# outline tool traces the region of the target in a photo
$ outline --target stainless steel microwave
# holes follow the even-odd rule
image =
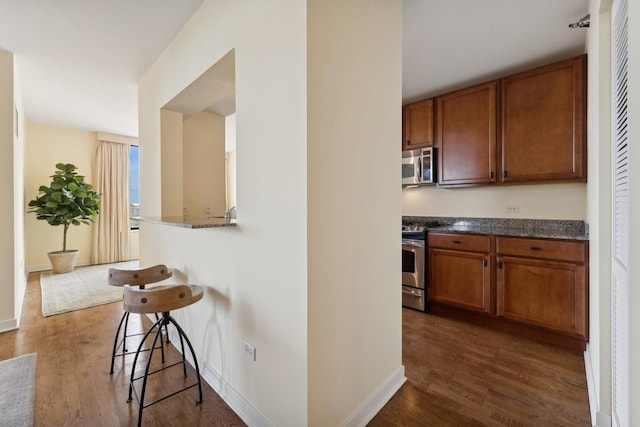
[[[402,151],[402,186],[408,186],[432,184],[436,183],[435,176],[434,160],[435,154],[435,149],[431,147]]]

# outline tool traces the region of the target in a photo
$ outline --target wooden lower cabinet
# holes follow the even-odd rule
[[[490,253],[493,239],[489,236],[483,235],[444,233],[435,233],[428,236],[429,269],[430,275],[428,289],[428,296],[432,301],[482,313],[490,313],[492,309],[491,299],[492,293],[491,287],[492,269]]]
[[[496,242],[497,283],[496,314],[500,317],[550,329],[559,332],[587,338],[587,290],[586,243],[535,239],[497,237]]]
[[[428,292],[431,301],[448,304],[471,310],[489,313],[491,309],[491,292],[489,260],[489,254],[437,249],[429,249],[429,261],[431,276]]]
[[[586,323],[585,266],[577,264],[508,257],[498,257],[497,282],[497,315],[504,318],[581,336],[586,336]]]
[[[574,241],[430,232],[428,238],[429,247],[428,267],[429,271],[428,298],[440,311],[447,307],[457,310],[459,316],[475,322],[483,322],[482,318],[494,326],[558,344],[583,349],[588,337],[588,243],[583,241]]]

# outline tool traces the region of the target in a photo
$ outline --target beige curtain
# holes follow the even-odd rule
[[[93,243],[91,260],[92,264],[99,264],[123,261],[129,259],[129,145],[125,144],[98,140],[94,166],[95,191],[100,194],[100,212],[94,224],[93,231]]]

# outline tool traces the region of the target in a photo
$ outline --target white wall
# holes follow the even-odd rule
[[[207,289],[204,300],[178,313],[207,371],[219,376],[220,393],[251,424],[285,426],[363,424],[402,382],[400,294],[399,186],[395,138],[400,132],[401,2],[359,1],[346,6],[342,2],[274,0],[267,3],[211,1],[206,2],[139,83],[141,159],[142,216],[157,216],[161,211],[160,138],[160,108],[233,48],[236,58],[237,184],[238,222],[237,228],[191,229],[146,223],[141,224],[141,264],[165,262],[176,270],[174,280],[201,284]],[[352,154],[366,149],[376,152],[370,158],[380,174],[349,180]],[[257,347],[257,361],[251,362],[242,353],[242,339]]]
[[[589,249],[590,261],[589,279],[590,287],[590,333],[587,351],[585,355],[587,375],[592,380],[590,384],[591,411],[594,425],[599,417],[608,417],[611,413],[611,329],[610,312],[611,242],[611,140],[610,47],[610,11],[608,7],[601,8],[601,0],[590,0],[591,27],[587,33],[588,63],[588,142],[589,162],[588,167],[591,178],[587,184],[587,221],[590,226],[590,245]]]
[[[199,10],[139,83],[139,103],[141,162],[141,207],[143,216],[159,215],[161,206],[160,141],[160,109],[234,47],[236,58],[236,99],[238,174],[237,178],[238,228],[190,229],[141,223],[141,265],[163,262],[176,269],[175,280],[201,284],[207,289],[203,301],[178,313],[203,363],[219,375],[226,386],[221,394],[229,399],[236,397],[251,407],[252,426],[263,422],[279,426],[302,426],[307,424],[307,299],[306,92],[306,7],[304,2],[285,0],[262,2],[231,2],[214,0],[204,2]],[[257,347],[257,360],[253,363],[242,354],[242,339]]]
[[[637,42],[640,38],[640,4],[636,1],[628,1],[629,7],[629,110],[630,169],[629,179],[630,183],[629,201],[630,205],[629,213],[630,225],[629,272],[630,299],[629,352],[630,370],[629,374],[630,418],[630,425],[640,425],[640,366],[637,362],[640,358],[640,311],[636,309],[640,304],[640,266],[638,262],[640,258],[640,224],[637,220],[640,216],[640,155],[637,148],[640,143],[640,46]]]

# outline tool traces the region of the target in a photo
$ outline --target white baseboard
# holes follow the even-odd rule
[[[587,345],[587,349],[584,353],[585,370],[591,418],[593,427],[612,427],[612,421],[611,416],[598,410],[599,406],[594,371],[591,359],[590,345]]]
[[[603,413],[604,412],[597,412],[596,417],[596,421],[595,426],[598,427],[611,427],[612,425],[612,419],[611,415]]]
[[[13,318],[15,319],[3,320],[5,321],[0,321],[0,333],[2,333],[18,329],[18,323],[17,319]]]
[[[27,268],[28,273],[37,272],[47,271],[52,270],[52,268],[51,264],[46,264],[48,265],[32,266]],[[89,261],[82,261],[84,262],[80,262],[76,263],[76,266],[79,267],[91,265]]]
[[[400,365],[396,371],[364,402],[360,406],[343,424],[344,427],[357,427],[366,426],[393,396],[397,392],[407,379],[404,374],[404,366]]]
[[[593,425],[594,423],[598,409],[598,399],[594,372],[590,354],[590,347],[587,343],[587,347],[583,355],[584,357],[585,372],[587,385],[587,389],[590,409],[590,413]]]
[[[201,377],[242,420],[246,424],[253,427],[272,427],[272,425],[254,408],[214,369],[205,362],[200,359],[200,371]],[[176,350],[181,353],[180,349],[174,344],[180,341],[179,337],[174,330],[170,330],[171,343]],[[194,362],[189,352],[187,352],[186,359],[194,367]]]
[[[214,369],[205,362],[200,362],[200,376],[246,424],[253,427],[272,427],[271,423],[248,402]],[[404,374],[404,366],[402,365],[357,409],[343,424],[344,427],[355,427],[366,426],[407,380]],[[170,330],[171,343],[180,354],[180,349],[174,344],[180,340],[175,331]],[[188,351],[186,358],[193,367],[194,363]]]

